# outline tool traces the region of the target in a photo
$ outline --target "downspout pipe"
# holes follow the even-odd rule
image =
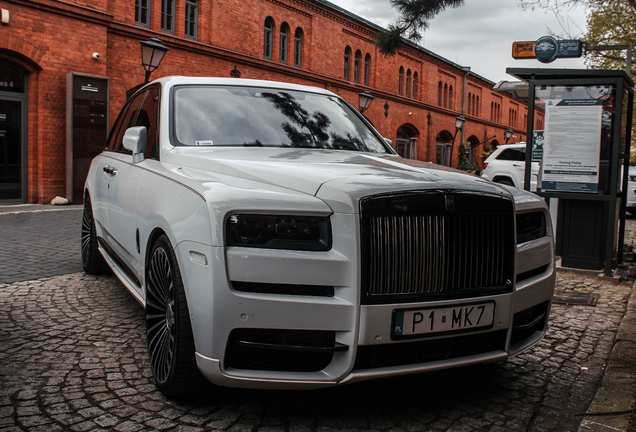
[[[466,115],[466,93],[467,77],[470,72],[471,68],[467,66],[462,67],[462,69],[465,72],[463,80],[463,92],[462,115],[465,119]],[[464,131],[466,122],[463,123],[461,129],[461,142],[466,146],[465,137],[465,133]]]

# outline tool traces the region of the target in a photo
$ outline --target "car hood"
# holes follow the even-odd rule
[[[253,187],[255,181],[264,187],[271,186],[318,197],[324,201],[336,212],[357,212],[359,199],[366,195],[408,190],[455,189],[510,196],[506,189],[478,177],[453,169],[429,163],[405,159],[392,155],[332,150],[273,148],[226,148],[176,147],[164,158],[166,162],[180,166],[185,174],[193,178],[201,177],[202,172],[208,173],[216,180],[235,187]],[[211,177],[203,176],[202,180],[211,181]]]

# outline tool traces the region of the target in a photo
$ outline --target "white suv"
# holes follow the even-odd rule
[[[482,177],[491,181],[521,188],[523,188],[525,171],[526,143],[524,142],[501,145],[485,160]],[[539,166],[538,162],[532,163],[531,184],[530,190],[536,191]]]

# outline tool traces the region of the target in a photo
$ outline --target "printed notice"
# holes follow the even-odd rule
[[[542,175],[542,182],[541,189],[545,191],[598,193],[600,139],[601,135],[602,99],[546,99]]]

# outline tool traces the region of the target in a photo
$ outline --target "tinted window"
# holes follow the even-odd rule
[[[386,153],[387,149],[353,110],[337,97],[294,91],[241,87],[185,86],[177,88],[174,97],[175,133],[176,140],[175,145],[196,146],[255,146],[335,149]]]
[[[125,132],[128,128],[134,126],[134,124],[138,110],[144,99],[147,91],[136,96],[124,109],[113,129],[111,140],[109,144],[109,150],[131,153],[129,151],[124,149],[122,143]],[[123,112],[125,109],[125,115]]]
[[[158,120],[159,98],[159,90],[157,87],[153,87],[148,90],[147,94],[134,122],[134,126],[145,126],[147,130],[147,142],[145,154],[146,158],[158,158]]]
[[[525,152],[522,153],[521,149],[505,149],[497,158],[497,160],[502,160],[517,161],[524,160],[525,162]]]

